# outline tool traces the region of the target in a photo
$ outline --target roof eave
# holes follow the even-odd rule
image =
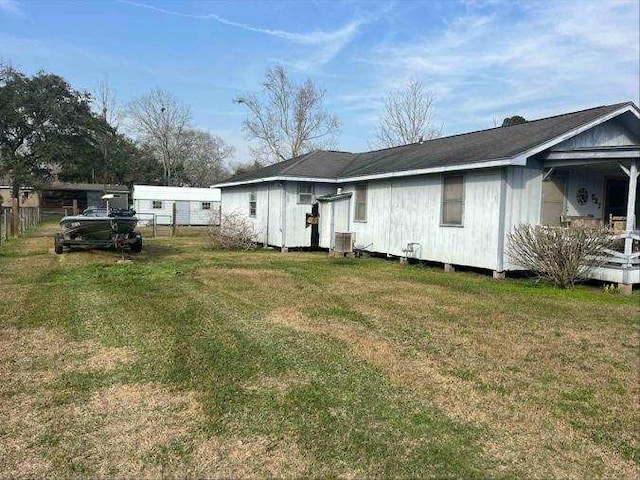
[[[285,176],[279,175],[268,177],[244,180],[233,182],[225,182],[217,184],[211,186],[211,188],[224,188],[245,185],[249,185],[261,183],[281,181],[313,182],[316,183],[337,183],[337,178],[315,177],[307,177]]]

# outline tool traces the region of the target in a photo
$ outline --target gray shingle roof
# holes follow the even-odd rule
[[[309,177],[335,179],[341,171],[352,161],[355,155],[349,152],[327,151],[319,150],[274,164],[230,178],[227,182],[235,182],[275,176]]]
[[[562,135],[632,103],[626,102],[589,109],[531,121],[522,124],[455,135],[398,147],[355,154],[346,152],[318,151],[271,165],[255,171],[229,179],[228,183],[277,176],[307,177],[332,179],[345,178],[429,168],[445,167],[510,158]]]

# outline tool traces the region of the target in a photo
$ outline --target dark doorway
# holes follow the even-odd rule
[[[618,216],[626,216],[627,212],[628,190],[629,183],[628,179],[612,179],[607,180],[606,185],[605,208],[605,219],[609,219],[609,215]],[[636,219],[638,214],[638,209],[640,206],[640,196],[636,195]]]
[[[319,207],[318,203],[314,203],[312,207],[312,216],[314,217],[314,221],[311,225],[311,249],[315,249],[319,248],[319,220],[318,222],[319,214]]]

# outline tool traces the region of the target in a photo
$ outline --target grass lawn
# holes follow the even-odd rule
[[[89,250],[56,256],[50,252],[55,224],[49,222],[26,238],[5,244],[0,251],[0,477],[81,476],[157,477],[164,476],[234,477],[294,476],[385,477],[636,477],[640,471],[639,296],[623,297],[585,286],[565,292],[523,280],[495,281],[487,276],[416,267],[378,259],[329,259],[322,253],[224,252],[207,250],[202,236],[149,239],[133,263],[117,264],[118,253]]]

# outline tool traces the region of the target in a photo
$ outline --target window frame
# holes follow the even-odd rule
[[[211,204],[212,202],[207,201],[205,202],[201,202],[201,209],[204,210],[211,210]]]
[[[466,176],[463,174],[448,174],[446,175],[442,175],[441,186],[441,201],[440,224],[441,227],[457,227],[459,228],[464,227],[465,207],[465,196]],[[453,178],[461,178],[461,196],[459,200],[445,200],[445,196],[446,180]],[[445,222],[445,204],[451,204],[454,203],[460,203],[460,223],[455,223]]]
[[[249,217],[254,218],[257,216],[257,190],[254,189],[249,192]]]
[[[297,182],[297,204],[302,205],[312,205],[315,197],[315,186],[313,183],[305,182]],[[310,186],[310,192],[301,192],[301,186]],[[309,196],[309,202],[301,201],[301,195]]]
[[[152,200],[152,204],[151,206],[152,210],[161,210],[164,208],[163,205],[163,201],[161,200]]]
[[[368,183],[362,183],[360,184],[356,184],[354,190],[354,210],[353,221],[359,223],[366,223],[368,216]],[[358,217],[358,205],[364,205],[364,213],[363,217]],[[357,198],[359,197],[358,192],[364,192],[364,200]]]

